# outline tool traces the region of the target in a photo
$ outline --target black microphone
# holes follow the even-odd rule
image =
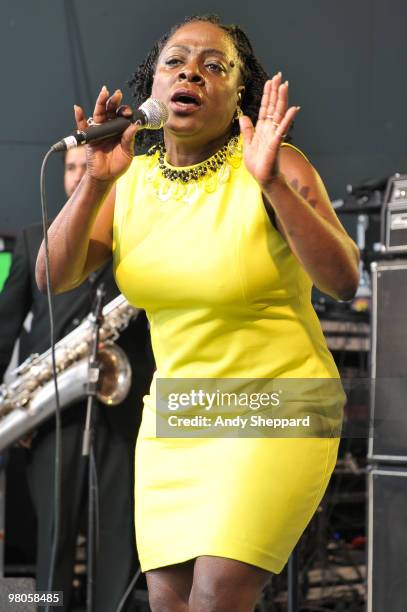
[[[134,111],[131,118],[119,117],[98,125],[91,125],[87,130],[79,130],[74,134],[69,136],[54,144],[50,149],[54,151],[64,151],[81,145],[99,141],[121,135],[127,128],[132,123],[139,125],[144,129],[159,129],[163,127],[168,120],[168,109],[165,104],[158,100],[149,97],[138,109]]]

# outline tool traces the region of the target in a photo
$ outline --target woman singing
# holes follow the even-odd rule
[[[170,118],[162,131],[138,134],[153,146],[146,155],[134,154],[134,139],[139,128],[132,124],[121,137],[87,146],[87,170],[83,180],[49,230],[52,286],[58,292],[73,288],[113,253],[117,284],[131,303],[146,310],[150,322],[157,372],[145,405],[136,451],[136,532],[139,557],[147,578],[152,611],[252,611],[270,572],[280,572],[323,496],[336,461],[339,436],[301,437],[160,437],[156,435],[156,380],[221,379],[252,379],[338,380],[339,375],[325,342],[310,299],[312,284],[337,299],[349,300],[358,286],[358,250],[336,217],[318,173],[299,150],[282,142],[300,108],[288,106],[288,85],[279,72],[269,81],[241,28],[221,25],[216,17],[191,17],[157,42],[132,79],[138,103],[151,95],[167,105]],[[111,96],[104,86],[96,101],[92,120],[98,124],[114,118],[123,96],[118,89]],[[45,290],[44,249],[40,250],[36,273],[40,289]],[[78,129],[87,129],[82,108],[74,108]]]

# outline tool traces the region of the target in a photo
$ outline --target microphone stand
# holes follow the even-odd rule
[[[292,552],[288,562],[288,612],[299,612],[299,557],[298,542],[296,546]]]
[[[8,454],[7,451],[0,454],[0,579],[4,578],[4,566],[5,560],[4,558],[5,546],[4,542],[5,538],[5,527],[6,529],[5,520],[6,488],[6,472],[7,458]]]
[[[91,316],[93,326],[91,351],[89,363],[87,391],[87,412],[83,440],[82,455],[88,458],[88,522],[87,545],[87,595],[86,600],[87,608],[87,612],[93,612],[94,608],[94,583],[95,563],[96,541],[95,534],[96,494],[94,442],[97,420],[96,402],[95,401],[100,370],[98,359],[99,332],[103,319],[102,311],[103,301],[105,294],[103,282],[96,290],[96,297],[94,309]]]

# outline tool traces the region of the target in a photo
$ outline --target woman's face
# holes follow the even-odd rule
[[[240,63],[233,43],[222,29],[213,24],[205,22],[194,22],[181,27],[169,40],[159,56],[153,83],[152,96],[164,102],[169,107],[169,120],[165,128],[166,132],[181,138],[193,139],[197,142],[209,142],[225,135],[229,132],[239,99],[238,95],[244,88],[241,84]]]

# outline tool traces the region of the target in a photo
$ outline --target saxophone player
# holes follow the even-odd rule
[[[126,352],[132,365],[133,381],[129,397],[121,405],[114,407],[100,406],[96,436],[96,459],[99,487],[99,510],[100,538],[95,570],[95,608],[100,612],[110,612],[116,608],[137,566],[134,550],[133,503],[133,466],[134,444],[141,415],[142,397],[147,392],[153,369],[146,319],[142,313],[123,333],[118,342]],[[20,346],[20,362],[32,353],[43,353],[49,346],[49,330],[47,298],[37,290],[34,273],[36,257],[42,238],[42,227],[38,224],[22,230],[18,236],[10,274],[0,296],[0,379],[2,379],[10,359],[15,341],[22,334],[24,320],[30,311],[33,315],[31,329]],[[87,468],[81,454],[82,435],[87,403],[83,401],[62,411],[62,447],[61,532],[60,548],[56,563],[53,589],[64,591],[64,607],[56,610],[71,610],[71,589],[77,537],[80,527],[87,522],[83,518],[86,507],[87,485]],[[26,453],[27,472],[30,491],[37,516],[37,534],[36,591],[46,590],[50,564],[54,510],[53,506],[55,433],[53,418],[38,429]],[[110,262],[73,291],[55,297],[56,340],[61,339],[76,327],[90,311],[97,287],[103,282],[106,293],[106,303],[119,294],[113,278]],[[85,148],[67,151],[64,168],[64,189],[69,198],[82,178],[86,167]]]

